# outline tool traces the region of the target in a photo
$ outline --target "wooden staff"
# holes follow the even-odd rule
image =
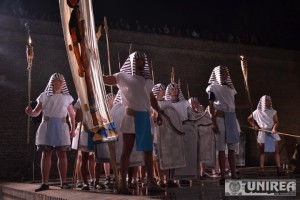
[[[151,70],[152,74],[153,84],[155,83],[154,78],[154,73],[153,69],[152,60],[151,61]]]
[[[190,95],[189,86],[187,82],[187,87],[188,99],[190,99]]]
[[[34,54],[32,42],[30,35],[29,34],[28,41],[28,42],[26,50],[27,59],[28,67],[27,66],[28,74],[28,105],[30,108],[31,98],[31,79],[32,63],[34,56]],[[28,114],[27,125],[27,144],[29,144],[30,136],[30,117]]]
[[[174,67],[172,67],[170,78],[171,83],[174,83],[175,82],[175,78]]]
[[[277,134],[287,136],[298,138],[300,138],[300,135],[287,133],[278,132],[276,131]],[[269,132],[267,133],[272,133],[272,131],[267,130],[260,128],[261,129],[256,129],[250,126],[246,126],[242,125],[240,126],[243,127],[256,130],[258,131]]]
[[[79,155],[79,151],[80,141],[82,128],[83,122],[83,120],[81,120],[79,128],[79,134],[77,144],[76,156],[75,161],[73,173],[72,184],[73,182],[73,189],[76,188],[76,180],[78,177],[77,171],[81,169],[76,168],[78,167],[77,164]]]
[[[111,163],[115,179],[116,186],[119,191],[120,188],[120,183],[118,171],[116,165],[116,154],[115,147],[112,142],[108,142],[108,145],[111,159]],[[108,28],[107,21],[106,17],[104,17],[104,27],[106,35],[107,49],[108,60],[109,74],[111,77],[111,71],[110,56],[109,41],[108,37],[109,38]],[[110,88],[110,92],[113,93],[113,90],[111,85]]]
[[[132,52],[132,43],[130,43],[129,52],[129,56]]]
[[[110,54],[109,41],[109,35],[108,30],[107,19],[108,18],[104,17],[104,27],[106,35],[107,50],[108,62],[109,73],[110,77],[112,75],[111,70]],[[110,92],[113,93],[113,89],[111,85],[110,88]]]
[[[102,35],[102,26],[100,25],[96,34],[96,37],[98,41],[99,41]]]
[[[249,106],[253,122],[254,125],[255,123],[253,116],[253,111],[251,98],[248,84],[248,67],[247,62],[244,56],[242,54],[240,57],[241,66],[243,74],[244,81],[245,87],[245,88],[247,95]],[[255,129],[254,132],[255,136],[256,135],[255,133]]]
[[[118,59],[119,71],[121,68],[120,59],[119,50],[118,52]]]

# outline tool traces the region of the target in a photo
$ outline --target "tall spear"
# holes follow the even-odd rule
[[[190,95],[189,86],[187,82],[187,89],[188,99],[190,99]]]
[[[129,50],[129,56],[132,52],[132,43],[130,43]]]
[[[104,20],[104,27],[106,35],[107,50],[108,62],[109,74],[111,77],[112,72],[111,74],[111,68],[110,55],[109,40],[109,35],[108,30],[107,19],[105,15]],[[111,85],[110,88],[110,92],[113,93],[113,89]]]
[[[154,73],[153,69],[152,60],[151,61],[151,70],[152,74],[153,84],[155,83],[154,78]]]
[[[175,78],[174,67],[172,67],[170,78],[171,83],[175,83]]]
[[[116,155],[115,146],[110,142],[109,141],[108,145],[111,158],[111,163],[115,179],[115,184],[116,182],[117,189],[120,189],[120,181],[119,176],[116,165]],[[108,60],[109,74],[111,77],[111,67],[110,58],[109,41],[109,37],[107,21],[106,17],[104,17],[104,27],[106,35],[107,49]],[[110,88],[110,92],[113,93],[113,89],[111,85]]]
[[[121,68],[120,59],[119,50],[118,52],[118,59],[119,71]]]
[[[240,58],[241,66],[243,74],[244,80],[245,88],[247,95],[250,111],[252,116],[253,124],[255,124],[255,122],[253,116],[253,111],[251,98],[248,84],[248,70],[247,59],[246,61],[245,56],[241,55]],[[253,129],[254,131],[255,134],[255,129]]]
[[[31,100],[31,79],[32,63],[34,56],[32,41],[29,33],[28,40],[28,44],[26,46],[26,52],[28,67],[27,66],[28,74],[28,106],[30,106]],[[27,125],[27,144],[29,144],[30,134],[30,116],[28,116]]]

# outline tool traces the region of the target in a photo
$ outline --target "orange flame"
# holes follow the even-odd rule
[[[32,43],[32,41],[30,36],[29,34],[28,40],[28,44],[31,45]]]

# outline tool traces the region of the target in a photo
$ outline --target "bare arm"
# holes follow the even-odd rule
[[[209,100],[209,110],[212,122],[212,128],[215,133],[218,133],[219,131],[218,126],[216,122],[216,111],[213,104],[214,102],[213,100]]]
[[[31,106],[27,106],[25,110],[25,112],[26,112],[28,116],[35,117],[36,117],[41,113],[42,109],[42,104],[43,103],[39,102],[38,103],[34,109],[33,111]]]
[[[275,133],[278,127],[279,126],[277,112],[273,117],[274,124],[272,129],[272,133]]]
[[[72,104],[70,105],[69,105],[67,109],[68,111],[69,118],[71,123],[71,127],[70,136],[73,137],[75,136],[75,112]]]
[[[117,83],[117,81],[115,77],[113,76],[103,76],[103,80],[104,84],[109,85],[116,85]]]
[[[160,112],[160,108],[158,104],[157,100],[152,92],[150,94],[150,99],[152,108],[157,112],[157,124],[160,125],[162,124],[162,120]]]

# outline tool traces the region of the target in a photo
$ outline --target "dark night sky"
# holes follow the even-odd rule
[[[103,16],[107,16],[109,21],[116,21],[122,18],[123,20],[133,25],[136,19],[142,24],[147,24],[148,26],[161,27],[165,24],[183,29],[194,29],[200,32],[207,31],[213,33],[219,33],[223,32],[237,34],[247,33],[254,34],[259,38],[268,40],[295,49],[300,49],[298,44],[300,41],[300,0],[262,0],[258,1],[250,0],[204,0],[174,1],[167,0],[155,1],[144,1],[130,0],[126,1],[118,0],[93,0],[94,10],[96,25],[102,23]],[[1,0],[0,6],[5,9],[0,10],[8,11],[10,10],[17,15],[25,11],[38,18],[44,15],[51,16],[52,20],[59,21],[59,15],[58,0]]]

